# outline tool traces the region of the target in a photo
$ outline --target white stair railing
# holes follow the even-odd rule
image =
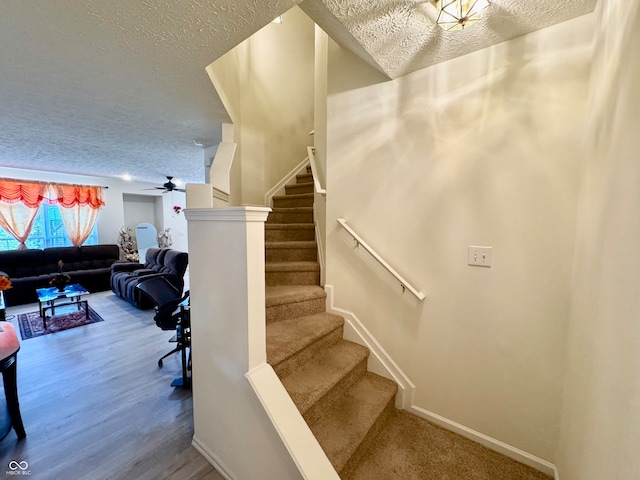
[[[411,285],[392,267],[373,250],[347,223],[343,217],[336,220],[352,237],[356,243],[357,248],[361,246],[399,281],[403,293],[407,290],[410,292],[420,300],[424,300],[425,296],[421,291],[419,291]]]
[[[314,189],[315,193],[322,194],[320,195],[326,196],[326,189],[322,188],[319,180],[319,176],[317,170],[315,155],[315,148],[311,146],[308,146],[307,149],[311,168],[314,181]]]

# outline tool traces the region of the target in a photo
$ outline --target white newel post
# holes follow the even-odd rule
[[[193,444],[226,478],[241,480],[273,478],[282,479],[300,479],[300,473],[244,375],[250,370],[265,363],[265,281],[264,258],[264,223],[270,209],[261,207],[232,207],[219,209],[211,208],[185,209],[188,225],[192,331],[194,430]]]

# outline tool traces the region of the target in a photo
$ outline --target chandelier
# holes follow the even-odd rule
[[[438,17],[436,21],[438,25],[445,30],[463,30],[466,26],[477,22],[481,17],[482,12],[489,6],[489,0],[436,0],[436,6],[438,9]]]

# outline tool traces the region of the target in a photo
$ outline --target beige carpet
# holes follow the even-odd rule
[[[404,411],[396,410],[385,424],[380,434],[354,470],[348,480],[509,480],[547,480],[551,478],[538,471],[490,450],[478,444]]]
[[[366,370],[369,349],[343,339],[344,318],[326,312],[326,293],[319,285],[319,271],[313,221],[313,181],[310,171],[297,177],[297,185],[287,186],[286,195],[274,198],[274,207],[265,226],[266,278],[267,358],[337,472],[344,480],[526,480],[549,479],[545,475],[408,413],[394,408],[397,384]]]

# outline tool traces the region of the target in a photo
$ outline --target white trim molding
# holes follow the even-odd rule
[[[195,435],[192,439],[192,446],[201,454],[205,457],[205,458],[225,480],[237,480],[231,474],[222,461],[214,453],[209,450],[203,442],[201,442]]]
[[[311,168],[314,181],[314,192],[322,195],[326,195],[326,189],[321,186],[317,169],[315,158],[315,148],[311,146],[308,146],[307,149]]]
[[[396,400],[396,407],[406,410],[439,426],[476,442],[492,450],[531,467],[548,475],[553,476],[555,480],[559,480],[559,475],[555,465],[543,459],[451,420],[414,404],[415,393],[416,387],[400,367],[384,349],[371,333],[353,312],[334,306],[334,286],[325,284],[325,290],[327,294],[327,311],[341,316],[345,319],[344,338],[369,348],[371,354],[368,361],[368,370],[396,382],[399,388]]]
[[[271,206],[272,198],[277,195],[285,194],[285,185],[294,184],[296,175],[304,171],[309,164],[309,157],[307,157],[293,169],[275,185],[265,194],[265,206]]]
[[[494,451],[533,468],[546,474],[558,478],[555,465],[543,459],[477,431],[432,412],[414,405],[408,411],[439,426],[476,442]]]
[[[345,320],[344,338],[367,347],[371,353],[368,360],[368,369],[373,372],[397,383],[399,389],[396,398],[396,407],[404,409],[409,409],[413,402],[415,386],[408,377],[385,350],[353,312],[335,307],[334,302],[334,291],[332,285],[325,285],[324,289],[327,293],[327,312],[342,316]]]
[[[266,207],[253,207],[244,206],[240,207],[214,208],[188,208],[184,210],[185,218],[189,221],[224,221],[229,222],[233,221],[242,222],[265,222],[271,209]]]

